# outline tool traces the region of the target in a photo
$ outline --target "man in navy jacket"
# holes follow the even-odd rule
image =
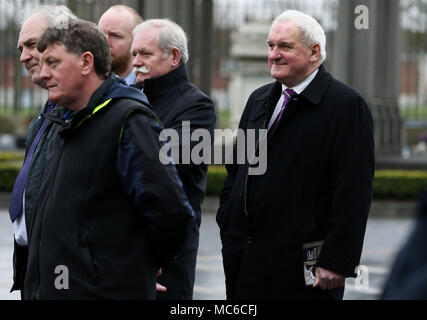
[[[25,299],[155,299],[156,270],[163,266],[176,255],[186,238],[194,217],[174,164],[165,165],[160,162],[159,155],[163,143],[158,138],[163,127],[154,112],[149,108],[147,99],[140,91],[126,85],[124,81],[110,72],[111,60],[107,39],[101,30],[93,23],[81,20],[71,20],[67,29],[48,28],[39,40],[38,48],[42,55],[43,66],[41,76],[49,89],[49,99],[64,107],[65,112],[52,114],[49,118],[57,124],[51,134],[47,157],[50,165],[46,170],[30,241],[28,265],[25,282]]]
[[[271,75],[277,81],[255,90],[249,98],[238,126],[246,132],[250,129],[268,129],[264,142],[268,145],[266,153],[258,156],[265,159],[268,167],[263,175],[251,175],[248,163],[227,165],[228,176],[220,195],[220,207],[217,214],[223,248],[223,259],[228,299],[342,299],[345,277],[353,277],[360,258],[367,219],[371,201],[374,169],[374,147],[372,118],[366,102],[355,90],[333,78],[326,70],[322,64],[326,57],[324,32],[320,25],[308,15],[295,11],[286,11],[273,22],[268,39],[269,52],[268,59]],[[312,277],[304,272],[303,262],[310,256],[304,254],[304,246],[314,242],[323,243]]]

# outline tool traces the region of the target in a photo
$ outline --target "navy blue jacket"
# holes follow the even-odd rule
[[[56,130],[49,145],[47,160],[50,164],[45,173],[41,196],[37,206],[37,212],[30,240],[28,266],[25,283],[25,299],[155,299],[156,271],[176,255],[186,238],[194,216],[174,165],[165,165],[160,162],[159,151],[163,144],[158,140],[162,126],[155,115],[148,107],[148,102],[141,92],[124,84],[122,80],[112,75],[94,92],[86,108],[75,113],[70,118],[56,117],[50,118],[57,123]],[[65,266],[69,271],[69,288],[58,289],[58,266]]]

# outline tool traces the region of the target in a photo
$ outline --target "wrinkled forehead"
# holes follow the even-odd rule
[[[50,58],[61,60],[69,56],[76,57],[76,55],[68,52],[63,44],[59,43],[53,43],[47,45],[45,50],[41,53],[41,60],[44,61]]]
[[[279,39],[294,40],[299,40],[301,39],[302,31],[292,20],[286,20],[282,21],[279,21],[272,24],[269,34],[268,39]]]
[[[48,23],[45,17],[41,13],[37,13],[32,16],[25,21],[22,26],[19,35],[18,44],[22,45],[23,44],[30,39],[34,39],[38,40],[43,33],[48,27]]]
[[[132,44],[132,48],[139,49],[137,48],[144,47],[152,47],[159,48],[158,44],[159,32],[160,30],[156,28],[149,28],[138,31],[134,36],[133,42]]]

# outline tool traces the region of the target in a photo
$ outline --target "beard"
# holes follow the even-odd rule
[[[111,59],[112,57],[112,60],[111,71],[118,75],[122,74],[124,72],[129,68],[131,61],[132,58],[131,55],[121,56],[116,56],[112,54]]]

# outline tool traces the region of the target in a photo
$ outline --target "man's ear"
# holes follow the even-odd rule
[[[171,66],[174,68],[178,67],[180,65],[181,55],[181,54],[178,48],[173,48],[172,51],[172,57]]]
[[[310,49],[311,50],[310,54],[309,61],[313,63],[319,61],[320,57],[321,49],[320,50],[320,45],[317,43],[313,44]]]
[[[88,51],[87,51],[83,53],[80,58],[81,65],[81,69],[82,75],[88,75],[94,68],[94,57],[92,53]]]

